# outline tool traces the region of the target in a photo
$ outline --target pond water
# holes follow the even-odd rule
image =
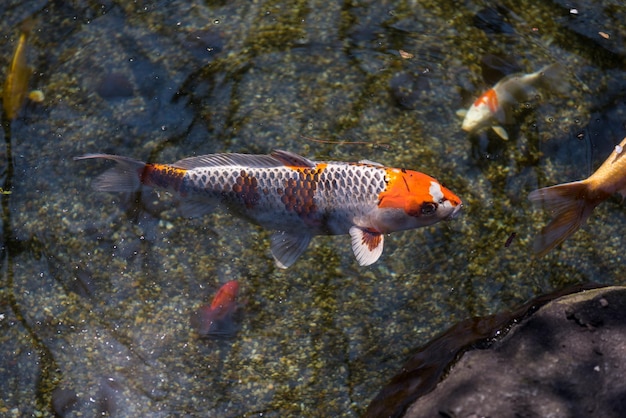
[[[397,371],[413,350],[459,320],[513,308],[535,296],[579,282],[625,284],[622,230],[626,223],[621,197],[614,196],[597,208],[586,226],[543,258],[533,257],[532,241],[551,216],[526,199],[535,188],[587,178],[626,135],[626,8],[621,1],[609,0],[575,8],[567,2],[478,1],[378,1],[295,1],[31,2],[9,1],[0,6],[0,65],[6,78],[24,19],[35,18],[25,57],[32,71],[28,88],[44,92],[44,102],[26,101],[13,121],[3,114],[2,169],[2,236],[0,304],[0,412],[6,416],[100,414],[127,416],[359,416],[384,383]],[[223,210],[194,220],[180,216],[171,195],[154,191],[131,196],[93,191],[89,183],[111,165],[71,158],[98,151],[166,164],[185,157],[221,152],[268,154],[273,149],[289,150],[315,160],[375,161],[388,166],[415,169],[436,177],[464,201],[461,215],[450,221],[387,236],[382,258],[370,267],[358,267],[347,236],[315,237],[302,257],[286,271],[275,266],[268,248],[270,233]],[[555,62],[566,68],[568,93],[539,92],[518,108],[506,142],[490,130],[467,134],[457,113],[506,74],[517,71],[528,73]],[[200,338],[190,326],[190,313],[211,300],[222,284],[233,279],[239,281],[238,331],[230,338]]]

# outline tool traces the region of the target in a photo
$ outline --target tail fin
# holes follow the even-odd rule
[[[539,70],[540,77],[539,82],[544,89],[562,94],[567,94],[570,88],[570,83],[568,82],[567,73],[565,67],[557,62],[552,64],[548,65]]]
[[[74,160],[95,159],[107,159],[115,161],[116,165],[99,176],[93,181],[92,186],[96,191],[119,192],[133,192],[138,191],[141,185],[141,177],[146,165],[146,163],[126,157],[106,154],[89,154],[82,156],[74,157]]]
[[[579,181],[540,189],[530,193],[528,197],[530,201],[544,205],[554,216],[551,222],[542,229],[540,235],[535,238],[533,249],[537,256],[541,257],[560,244],[577,230],[587,219],[593,210],[602,200],[595,199],[590,200],[588,194],[588,184],[583,181]]]

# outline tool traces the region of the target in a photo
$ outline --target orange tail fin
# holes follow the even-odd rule
[[[603,199],[594,198],[588,195],[588,184],[583,181],[578,181],[535,190],[528,195],[529,200],[537,204],[541,204],[554,215],[552,221],[542,229],[540,233],[535,239],[533,249],[537,256],[541,257],[560,244],[577,230],[587,219],[593,210]]]

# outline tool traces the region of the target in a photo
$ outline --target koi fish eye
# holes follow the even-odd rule
[[[422,215],[428,216],[432,215],[436,212],[437,208],[437,204],[432,202],[426,202],[421,205],[421,206],[420,210]]]

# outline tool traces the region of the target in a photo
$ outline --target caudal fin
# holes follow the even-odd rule
[[[541,204],[554,215],[552,221],[546,225],[535,239],[533,249],[537,256],[541,257],[560,244],[577,230],[583,224],[600,201],[596,199],[592,200],[588,199],[588,185],[583,181],[578,181],[535,190],[528,195],[529,200],[536,204]]]
[[[544,89],[562,94],[567,94],[571,88],[568,78],[568,75],[564,66],[559,63],[553,63],[539,70],[540,77],[539,78],[539,82]]]
[[[116,165],[99,176],[92,182],[92,186],[96,191],[119,192],[134,192],[138,190],[141,185],[141,176],[144,171],[146,163],[126,157],[106,154],[88,154],[83,156],[74,157],[74,160],[95,159],[107,159],[115,161]]]

